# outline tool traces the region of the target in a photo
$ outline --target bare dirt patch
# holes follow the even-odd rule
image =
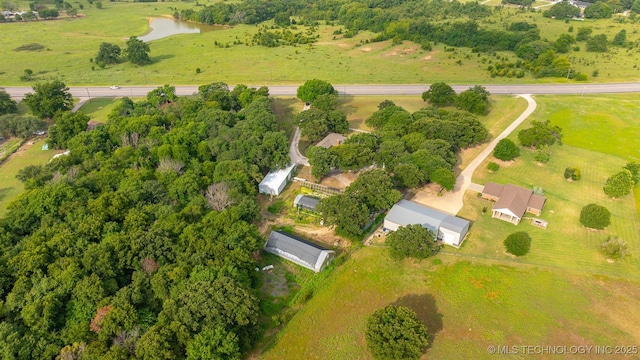
[[[372,48],[370,47],[365,47],[361,48],[361,51],[367,52],[371,52],[372,50]]]

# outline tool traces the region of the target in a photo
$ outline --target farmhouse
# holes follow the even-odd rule
[[[288,181],[291,177],[295,164],[288,165],[288,167],[274,171],[268,173],[259,184],[259,192],[265,194],[276,196],[280,194],[286,185]]]
[[[311,211],[315,211],[317,206],[319,202],[319,199],[301,194],[300,194],[295,197],[293,204],[296,209],[302,209]]]
[[[272,253],[316,272],[320,272],[332,261],[335,256],[335,252],[296,236],[279,231],[272,231],[264,247],[265,251]]]
[[[510,184],[502,185],[492,182],[488,182],[485,186],[482,192],[482,198],[496,202],[493,206],[492,217],[507,221],[517,225],[521,220],[526,212],[531,213],[536,215],[540,215],[546,201],[545,197],[535,194],[531,190]]]
[[[402,200],[391,208],[384,220],[384,228],[391,231],[395,231],[400,227],[414,224],[418,224],[434,232],[439,240],[446,244],[459,248],[469,229],[470,222],[464,219],[453,216],[432,208],[428,207],[406,200]]]
[[[336,133],[329,133],[328,135],[316,144],[316,146],[327,148],[327,149],[333,146],[336,146],[342,144],[342,143],[346,138],[346,137],[340,134]]]

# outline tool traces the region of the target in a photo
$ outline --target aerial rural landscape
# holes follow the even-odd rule
[[[219,0],[199,1],[3,0],[1,5],[0,90],[0,359],[405,359],[640,358],[640,121],[640,0],[486,0],[482,1],[390,0]]]

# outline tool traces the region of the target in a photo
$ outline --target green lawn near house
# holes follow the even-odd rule
[[[259,356],[263,359],[372,359],[366,347],[365,332],[367,317],[377,309],[389,304],[410,306],[427,326],[431,335],[431,344],[422,359],[502,359],[513,358],[486,353],[487,346],[542,345],[591,345],[615,343],[634,343],[640,334],[635,323],[640,317],[636,311],[620,317],[620,306],[630,309],[639,307],[640,291],[637,283],[578,275],[567,272],[550,271],[521,265],[508,266],[466,261],[450,262],[454,259],[446,254],[419,262],[391,260],[385,247],[365,247],[358,250],[317,289],[314,295],[277,336],[276,341]]]
[[[522,262],[547,266],[624,276],[638,274],[640,270],[640,222],[637,216],[634,198],[630,195],[614,201],[605,195],[602,189],[607,178],[627,163],[618,157],[578,148],[568,145],[560,146],[554,145],[549,163],[542,165],[535,162],[532,150],[523,149],[519,158],[508,164],[503,163],[497,172],[491,173],[485,168],[489,161],[496,161],[491,156],[481,164],[474,174],[473,181],[482,184],[491,181],[501,184],[513,184],[531,189],[535,186],[542,187],[547,200],[542,214],[537,217],[549,221],[548,229],[541,229],[531,225],[529,220],[524,220],[517,226],[491,217],[492,202],[476,198],[476,192],[467,192],[465,199],[465,204],[459,215],[474,222],[468,237],[460,250],[446,250],[452,252],[512,262]],[[590,203],[595,203],[607,207],[612,215],[610,227],[600,231],[588,230],[578,222],[582,207]],[[625,261],[609,263],[597,248],[608,236],[616,236],[626,241],[633,255]],[[526,231],[532,236],[531,253],[516,259],[505,253],[503,242],[507,235],[517,231]],[[567,183],[562,174],[567,166],[579,166],[582,172],[582,180]],[[483,215],[482,208],[487,207],[487,212]],[[530,213],[524,216],[536,217]]]
[[[19,150],[15,153],[6,161],[0,165],[0,217],[6,213],[8,204],[25,190],[23,184],[15,177],[21,169],[27,166],[32,165],[46,164],[54,155],[61,152],[51,150],[45,151],[41,150],[47,139],[30,140]],[[30,141],[34,144],[29,145]],[[27,146],[29,147],[25,150],[23,150]]]

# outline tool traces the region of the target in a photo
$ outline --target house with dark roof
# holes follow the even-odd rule
[[[320,146],[328,149],[328,148],[342,144],[342,143],[346,138],[346,137],[338,133],[329,133],[329,134],[316,144],[316,146]]]
[[[384,229],[394,231],[403,226],[418,224],[434,232],[439,240],[448,245],[459,247],[462,243],[470,227],[470,222],[466,220],[417,203],[406,200],[402,200],[391,208],[384,220]]]
[[[296,209],[302,209],[316,212],[316,208],[319,202],[319,199],[317,198],[301,194],[300,194],[295,197],[293,204]]]
[[[272,253],[316,272],[320,272],[332,261],[335,256],[335,251],[326,248],[291,234],[274,230],[270,234],[264,248],[265,251]]]
[[[496,202],[493,206],[492,217],[507,221],[517,225],[524,216],[525,213],[531,213],[536,215],[540,215],[546,201],[545,197],[533,193],[533,191],[512,184],[502,185],[491,182],[487,182],[482,192],[482,198]]]

